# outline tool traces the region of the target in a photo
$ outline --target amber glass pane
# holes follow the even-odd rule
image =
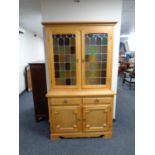
[[[106,71],[107,57],[107,53],[108,35],[105,33],[88,33],[90,34],[85,34],[85,81],[86,85],[102,85],[106,83]]]
[[[56,85],[76,85],[76,55],[75,38],[75,34],[56,34],[52,36],[53,40],[54,58],[55,78],[56,80]]]

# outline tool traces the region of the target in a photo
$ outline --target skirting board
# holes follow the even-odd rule
[[[25,89],[18,95],[20,96],[27,90]]]
[[[114,124],[116,121],[116,119],[113,119]]]

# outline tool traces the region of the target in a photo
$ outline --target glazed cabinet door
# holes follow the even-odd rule
[[[81,110],[80,106],[53,106],[50,112],[51,112],[52,126],[53,131],[57,133],[75,132],[80,132],[81,130]]]
[[[70,29],[57,28],[53,29],[49,29],[46,35],[48,36],[47,40],[49,41],[48,46],[49,50],[49,57],[48,55],[49,63],[49,72],[51,83],[51,88],[76,88],[80,87],[81,79],[81,66],[80,55],[81,57],[80,50],[80,33],[81,32]]]
[[[111,86],[111,71],[112,63],[111,65],[112,57],[112,27],[107,27],[103,28],[99,27],[96,26],[94,29],[94,27],[86,29],[82,31],[82,87],[85,88],[110,88]]]
[[[106,131],[110,131],[110,130],[112,126],[112,119],[111,106],[109,105],[99,105],[93,106],[95,105],[90,106],[91,105],[87,106],[84,106],[83,109],[83,131],[85,132],[96,131],[101,132]]]

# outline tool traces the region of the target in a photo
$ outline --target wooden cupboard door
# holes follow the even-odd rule
[[[54,132],[58,133],[75,132],[80,132],[81,130],[81,107],[79,106],[64,106],[58,107],[60,106],[54,106],[51,111],[52,115],[52,127]]]
[[[50,29],[49,32],[48,37],[49,35],[49,59],[49,67],[51,79],[51,84],[52,88],[76,88],[81,87],[81,70],[81,65],[80,56],[81,58],[80,49],[80,32],[75,30],[70,29],[56,28],[54,29]]]
[[[111,106],[107,105],[99,105],[93,106],[94,105],[90,106],[84,106],[83,109],[83,131],[87,132],[92,131],[96,131],[100,132],[105,131],[110,131],[112,126],[112,117]]]
[[[85,28],[82,32],[82,87],[85,88],[110,88],[111,86],[111,82],[112,62],[112,35],[113,37],[112,31],[112,27],[97,27],[97,25],[94,29],[94,27],[86,29]]]

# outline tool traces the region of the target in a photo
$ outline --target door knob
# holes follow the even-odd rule
[[[79,118],[77,118],[77,121],[81,121],[81,119]]]
[[[107,124],[103,124],[104,127],[107,127]]]
[[[56,125],[56,129],[57,127],[59,130],[60,126],[61,125]]]
[[[90,125],[88,124],[85,126],[88,128],[90,128]]]
[[[95,103],[98,103],[100,101],[97,99],[95,99]]]
[[[73,125],[73,128],[77,128],[77,125]]]
[[[82,59],[82,63],[86,62],[84,61],[86,60]]]
[[[106,113],[110,110],[107,109],[105,109],[104,112]]]
[[[64,103],[67,103],[69,101],[65,100],[64,99]]]

